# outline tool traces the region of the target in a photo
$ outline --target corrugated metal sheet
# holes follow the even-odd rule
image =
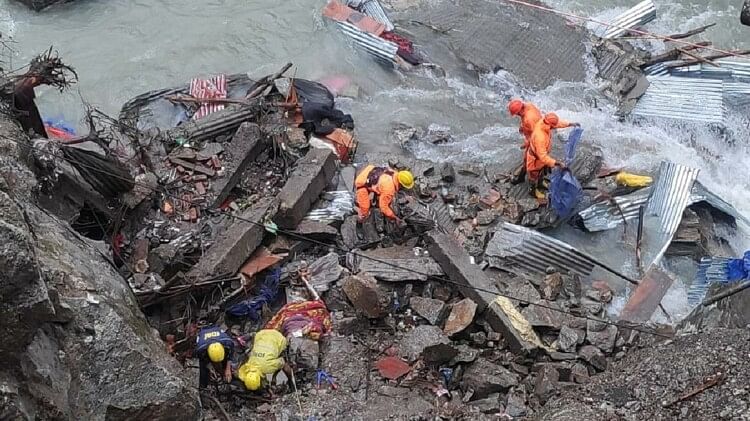
[[[697,179],[700,170],[682,165],[664,161],[660,164],[659,176],[654,185],[648,201],[647,215],[658,217],[660,224],[660,232],[671,237],[676,231],[679,226],[684,209],[688,206],[694,183]]]
[[[731,258],[715,257],[705,257],[701,259],[696,276],[696,278],[688,291],[688,302],[692,305],[696,305],[702,302],[705,297],[707,290],[715,283],[727,283],[727,266]]]
[[[372,18],[385,25],[386,31],[392,31],[395,29],[392,22],[381,5],[377,0],[347,0],[345,3],[349,6]]]
[[[325,208],[313,209],[306,215],[305,219],[320,221],[325,221],[344,220],[346,216],[351,215],[354,210],[354,203],[351,191],[342,190],[340,191],[332,191],[324,193],[324,198],[331,200]]]
[[[644,217],[644,229],[641,250],[642,261],[646,267],[658,263],[662,258],[681,222],[684,210],[688,205],[693,185],[697,178],[700,170],[682,165],[669,162],[662,162],[660,166],[659,175],[652,189]]]
[[[725,109],[723,96],[725,83],[721,80],[664,76],[649,76],[650,85],[643,96],[639,100],[632,113],[642,117],[657,117],[700,122],[722,124],[724,121]]]
[[[559,270],[564,270],[584,276],[590,275],[595,267],[599,267],[619,277],[624,277],[602,264],[591,256],[561,241],[531,229],[508,223],[502,223],[487,246],[485,254],[490,264],[496,267],[510,267],[517,266],[529,271],[537,273],[545,273],[547,268],[551,266]]]
[[[637,28],[644,25],[649,22],[653,21],[656,17],[656,7],[652,0],[645,0],[628,10],[611,21],[607,30],[603,33],[602,38],[609,39],[619,37],[627,33],[629,29]]]
[[[630,194],[617,197],[613,199],[614,203],[609,201],[594,204],[578,213],[587,231],[592,232],[603,231],[616,228],[622,224],[624,220],[629,221],[638,218],[638,209],[647,203],[651,188],[645,188]],[[699,182],[695,181],[687,206],[703,201],[724,213],[750,226],[750,220],[741,214],[730,204],[709,190]]]
[[[395,63],[398,47],[396,44],[360,30],[355,26],[347,22],[338,22],[334,22],[342,32],[352,39],[356,46],[371,55],[386,62]]]

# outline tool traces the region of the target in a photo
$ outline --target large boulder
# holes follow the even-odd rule
[[[178,363],[166,353],[164,344],[147,323],[126,282],[97,245],[75,233],[66,222],[60,220],[35,205],[31,193],[35,184],[32,173],[25,167],[21,145],[29,140],[9,122],[0,117],[0,129],[15,136],[18,143],[0,140],[0,248],[0,401],[7,410],[1,413],[15,419],[192,419],[198,416],[197,397]]]

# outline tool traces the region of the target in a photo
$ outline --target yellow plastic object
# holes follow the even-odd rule
[[[621,172],[616,175],[615,180],[618,185],[630,187],[646,187],[652,184],[653,180],[651,176],[644,176],[625,172]]]

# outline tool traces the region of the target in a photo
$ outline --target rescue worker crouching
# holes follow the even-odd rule
[[[403,226],[403,221],[395,214],[391,206],[400,188],[411,189],[414,187],[414,178],[412,173],[408,171],[399,171],[383,167],[376,167],[372,165],[368,165],[357,176],[355,180],[356,198],[358,209],[358,222],[362,222],[370,215],[371,201],[370,193],[374,194],[378,202],[378,206],[384,216],[393,221],[399,226]]]
[[[199,387],[202,389],[207,387],[209,383],[211,366],[228,384],[232,379],[232,371],[230,362],[230,358],[234,348],[234,342],[230,336],[220,328],[215,326],[200,329],[197,338],[196,354],[199,360]]]
[[[566,168],[565,164],[553,158],[550,154],[552,146],[552,130],[556,128],[579,127],[579,123],[572,123],[561,119],[554,113],[548,113],[535,126],[525,150],[525,167],[529,182],[531,185],[531,192],[537,199],[542,200],[546,198],[546,183],[545,178],[554,167]]]
[[[246,362],[239,367],[237,376],[244,384],[247,389],[251,391],[256,391],[262,388],[267,381],[265,376],[272,375],[271,384],[274,384],[277,374],[281,369],[290,379],[292,375],[291,367],[285,362],[282,356],[287,347],[288,342],[282,333],[274,329],[263,329],[256,334],[251,352]]]

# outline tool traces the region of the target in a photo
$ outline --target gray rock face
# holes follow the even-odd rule
[[[416,360],[426,348],[441,344],[450,344],[448,337],[443,333],[441,329],[435,326],[420,325],[416,327],[405,336],[401,341],[399,345],[399,349],[402,356],[406,357],[411,361]]]
[[[611,353],[614,349],[618,331],[617,327],[613,325],[599,323],[589,319],[587,329],[587,341],[598,348],[605,353]]]
[[[470,389],[474,391],[473,399],[482,399],[487,397],[494,393],[502,392],[505,393],[511,388],[517,385],[519,380],[517,375],[502,366],[492,363],[485,358],[480,358],[465,370],[462,381],[463,388],[466,390]]]
[[[445,314],[446,308],[446,304],[442,301],[434,299],[419,297],[412,297],[409,303],[410,307],[419,315],[427,320],[431,325],[438,325]]]
[[[562,352],[575,352],[576,348],[579,343],[579,331],[578,331],[567,326],[563,326],[560,332],[557,343],[558,343],[558,349]]]
[[[0,180],[0,297],[0,381],[9,386],[2,391],[3,406],[8,407],[13,417],[23,419],[192,419],[198,416],[197,397],[176,361],[165,352],[165,346],[156,333],[149,327],[125,281],[89,241],[75,234],[66,224],[32,204],[27,190],[16,190],[34,184],[17,151],[2,143],[0,168],[5,176],[1,180],[18,179],[11,185]],[[3,118],[0,127],[8,123]]]

